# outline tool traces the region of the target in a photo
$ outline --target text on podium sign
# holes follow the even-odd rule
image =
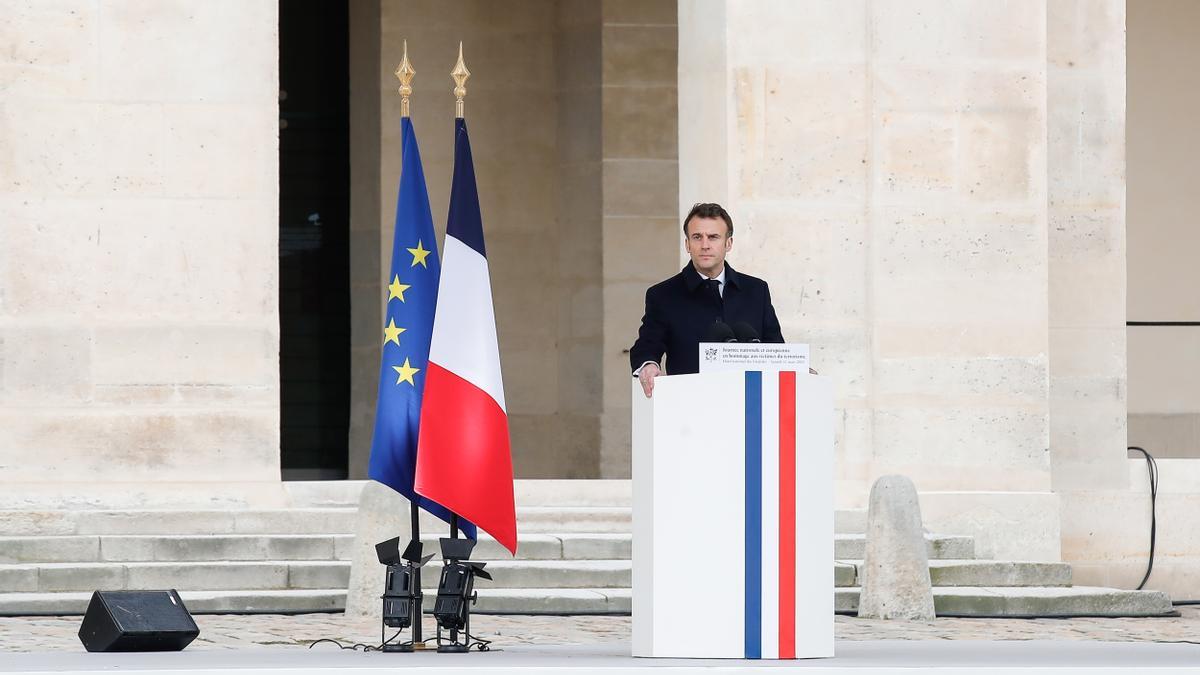
[[[705,343],[701,342],[699,346],[700,373],[755,370],[764,371],[795,371],[807,373],[809,366],[809,345],[794,343]]]

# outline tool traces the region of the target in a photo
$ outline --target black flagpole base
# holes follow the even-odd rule
[[[439,645],[437,649],[438,653],[468,653],[468,645],[453,643],[451,644],[445,644]]]
[[[413,652],[415,647],[410,643],[408,644],[387,644],[383,645],[382,650],[383,652],[404,653]]]

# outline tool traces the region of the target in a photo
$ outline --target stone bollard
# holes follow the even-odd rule
[[[397,536],[401,538],[400,549],[404,549],[411,537],[410,503],[401,495],[385,485],[369,479],[365,484],[359,500],[353,550],[353,558],[345,609],[346,616],[354,618],[370,617],[380,622],[382,614],[381,598],[385,579],[385,567],[379,563],[375,548],[375,544]]]
[[[874,484],[870,493],[866,535],[866,548],[863,566],[859,572],[861,589],[858,614],[859,618],[930,620],[936,618],[927,555],[917,492],[912,481],[904,476],[890,475],[879,478]]]

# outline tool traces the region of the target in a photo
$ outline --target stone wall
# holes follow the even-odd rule
[[[197,490],[199,500],[216,499],[242,482],[279,481],[278,325],[277,24],[275,1],[218,0],[201,3],[4,2],[0,7],[0,91],[0,386],[0,492],[8,504],[34,492],[66,505],[94,498],[133,502],[158,488],[162,502],[171,502],[174,482],[217,481]]]
[[[1046,182],[1046,18],[1044,2],[875,3],[862,1],[809,3],[800,13],[790,3],[687,0],[679,5],[680,207],[701,199],[725,200],[738,226],[731,263],[769,281],[787,339],[812,344],[814,366],[836,382],[839,502],[860,507],[872,478],[888,472],[909,475],[923,493],[922,509],[931,527],[976,533],[984,553],[1054,560],[1059,554],[1057,507],[1051,488],[1048,405],[1048,268]]]
[[[604,323],[602,259],[603,225],[601,86],[602,5],[591,0],[566,0],[558,3],[556,42],[556,89],[558,98],[557,139],[558,159],[556,285],[558,318],[554,381],[542,385],[554,390],[558,405],[552,422],[558,433],[535,444],[523,444],[520,451],[541,476],[599,477],[600,413],[602,406],[602,363]]]
[[[363,477],[370,445],[378,364],[379,308],[383,297],[399,167],[399,103],[393,72],[405,39],[416,71],[412,104],[439,242],[444,233],[452,160],[453,99],[448,74],[462,39],[470,77],[466,102],[488,246],[516,474],[524,478],[628,477],[629,473],[629,422],[627,349],[635,336],[645,287],[671,274],[675,265],[675,46],[674,3],[570,0],[441,3],[410,0],[352,3],[352,154],[353,396],[351,416],[351,475]]]
[[[1150,505],[1147,466],[1139,454],[1126,459],[1126,403],[1128,407],[1128,444],[1143,445],[1160,459],[1155,563],[1145,587],[1169,592],[1178,600],[1200,595],[1200,547],[1194,518],[1200,502],[1200,469],[1195,464],[1197,434],[1189,432],[1199,412],[1200,328],[1124,327],[1127,312],[1130,320],[1188,320],[1198,307],[1191,256],[1199,243],[1192,218],[1196,196],[1187,181],[1198,137],[1183,109],[1196,95],[1175,77],[1199,59],[1185,28],[1200,18],[1192,2],[1127,3],[1112,1],[1055,0],[1050,5],[1051,158],[1052,286],[1052,439],[1055,490],[1062,496],[1063,559],[1072,562],[1076,583],[1134,588],[1143,580],[1149,556]],[[1124,214],[1126,165],[1128,174],[1128,228]],[[1128,23],[1128,65],[1122,57]]]
[[[1052,0],[1047,3],[1049,142],[1048,186],[1050,230],[1050,389],[1052,472],[1054,489],[1062,501],[1064,557],[1070,561],[1096,529],[1087,514],[1095,493],[1127,490],[1129,477],[1126,456],[1125,263],[1125,116],[1124,1]]]
[[[352,182],[378,181],[379,189],[352,195],[352,220],[363,229],[352,254],[352,269],[364,264],[352,300],[352,342],[361,353],[355,361],[352,386],[351,477],[363,477],[369,452],[379,357],[370,358],[370,344],[379,345],[379,308],[383,302],[400,165],[399,99],[394,71],[402,56],[405,39],[416,74],[410,110],[420,144],[439,247],[444,234],[453,162],[454,97],[449,73],[455,62],[460,40],[471,76],[467,84],[466,117],[470,130],[487,242],[517,474],[537,477],[542,464],[530,462],[524,448],[554,448],[557,403],[557,183],[557,106],[555,64],[556,3],[551,0],[517,3],[469,2],[453,3],[383,0],[374,23],[369,11],[352,23],[352,45],[361,38],[378,42],[375,64],[360,58],[350,79],[378,74],[375,91],[352,89],[351,111],[355,124],[364,119],[374,129],[373,114],[378,114],[377,150],[361,143],[352,144]],[[375,284],[366,277],[375,271]]]
[[[676,209],[678,199],[677,50],[676,0],[607,0],[603,1],[601,118],[603,166],[602,188],[603,320],[602,368],[603,402],[601,417],[600,477],[627,478],[631,475],[629,349],[634,342],[644,309],[645,289],[678,272],[677,251],[682,250],[682,233]]]

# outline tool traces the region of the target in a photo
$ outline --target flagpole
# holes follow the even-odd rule
[[[466,81],[470,77],[470,73],[466,67],[463,55],[463,44],[460,40],[458,59],[450,75],[455,84],[453,91],[456,98],[455,114],[457,119],[464,119],[464,98],[466,94]],[[457,539],[459,535],[459,515],[452,510],[450,524],[450,539]]]
[[[424,648],[422,628],[423,606],[423,597],[421,579],[421,565],[414,565],[412,570],[413,598],[411,620],[412,647],[418,650]],[[412,92],[411,82],[416,73],[407,56],[407,40],[403,44],[403,57],[394,74],[400,82],[398,92],[401,97],[401,118],[410,118],[409,98]],[[415,498],[410,501],[411,540],[419,543],[421,538],[419,518],[419,507]]]

